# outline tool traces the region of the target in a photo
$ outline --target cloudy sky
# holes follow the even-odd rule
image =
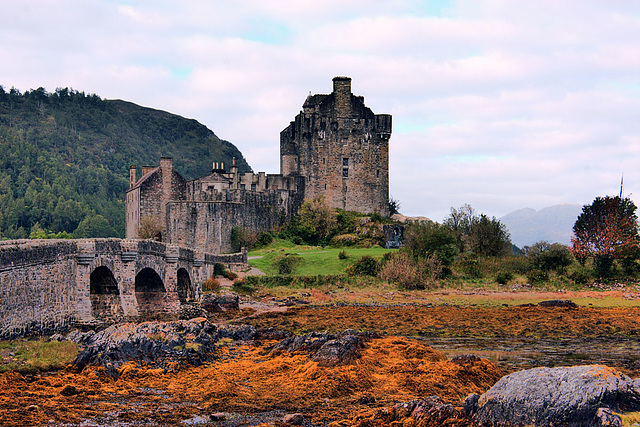
[[[635,0],[337,0],[310,1],[132,0],[0,0],[3,19],[0,28],[0,85],[20,89],[69,87],[111,99],[122,99],[196,119],[241,149],[254,170],[279,173],[279,132],[295,117],[308,93],[331,93],[333,76],[352,76],[352,88],[375,113],[392,113],[394,128],[391,140],[391,195],[400,201],[403,213],[443,220],[450,208],[469,203],[477,210],[498,217],[523,207],[538,209],[561,203],[589,204],[596,196],[618,194],[622,172],[627,194],[640,203],[640,2]]]

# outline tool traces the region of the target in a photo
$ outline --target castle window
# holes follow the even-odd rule
[[[376,170],[376,177],[379,178],[380,174],[380,170]]]
[[[348,168],[343,168],[342,175],[343,178],[347,178],[348,176]]]
[[[349,160],[348,158],[344,158],[342,159],[343,163],[343,167],[348,167]]]
[[[256,191],[256,185],[257,184],[253,183],[251,185],[251,191]]]
[[[246,185],[244,184],[240,184],[240,189],[244,190],[245,188],[246,190]]]

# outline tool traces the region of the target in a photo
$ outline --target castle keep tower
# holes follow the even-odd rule
[[[373,113],[364,103],[364,97],[351,94],[351,77],[334,77],[333,82],[333,93],[309,95],[303,105],[303,109],[280,135],[281,174],[285,176],[299,176],[305,179],[304,198],[312,198],[322,194],[331,207],[368,213],[376,212],[388,216],[389,186],[389,142],[392,126],[391,115]]]

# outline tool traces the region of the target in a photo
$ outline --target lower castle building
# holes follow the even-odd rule
[[[162,157],[159,167],[142,167],[142,176],[138,180],[136,166],[130,167],[130,187],[126,194],[126,238],[138,238],[140,228],[151,222],[158,229],[157,240],[214,253],[232,252],[231,233],[233,227],[239,226],[256,233],[276,229],[289,222],[304,200],[322,195],[333,208],[388,215],[389,187],[389,140],[391,132],[391,115],[374,115],[364,104],[364,98],[351,94],[351,79],[347,77],[336,77],[332,94],[310,96],[306,99],[302,110],[280,136],[280,164],[281,174],[249,173],[240,174],[234,163],[227,172],[222,163],[215,163],[209,175],[190,181],[185,180],[173,167],[172,158]]]

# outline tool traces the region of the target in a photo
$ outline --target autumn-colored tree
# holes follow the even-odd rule
[[[571,250],[575,257],[583,263],[587,258],[593,258],[598,274],[602,277],[607,277],[610,273],[611,267],[615,258],[629,262],[638,258],[640,240],[636,213],[637,207],[629,198],[613,197],[607,196],[596,198],[591,205],[585,205],[573,228],[572,246]]]

